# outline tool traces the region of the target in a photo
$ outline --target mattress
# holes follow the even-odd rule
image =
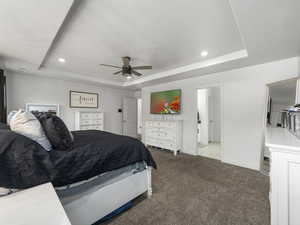
[[[63,205],[68,203],[79,198],[84,195],[106,186],[130,176],[134,174],[145,170],[148,166],[143,162],[138,162],[125,167],[101,174],[90,179],[61,187],[56,187],[55,190]]]

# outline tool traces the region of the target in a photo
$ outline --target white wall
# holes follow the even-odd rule
[[[70,129],[74,130],[74,112],[78,110],[88,110],[86,109],[73,109],[69,108],[69,90],[91,92],[99,93],[99,109],[97,110],[104,112],[104,130],[111,132],[121,134],[122,130],[122,114],[118,112],[118,108],[122,108],[122,100],[123,96],[134,97],[134,91],[123,90],[102,86],[96,86],[90,85],[80,82],[67,81],[49,78],[44,78],[36,76],[27,75],[12,73],[8,73],[7,77],[8,101],[8,111],[24,108],[26,103],[39,103],[60,104],[61,108],[62,118]]]
[[[265,106],[267,95],[266,88],[266,84],[295,77],[299,75],[298,66],[298,58],[292,58],[284,60],[218,73],[177,81],[142,88],[143,110],[143,121],[151,119],[162,119],[168,116],[154,115],[150,115],[150,92],[182,88],[182,114],[177,116],[169,116],[173,119],[183,119],[183,152],[196,155],[197,150],[197,89],[215,85],[217,84],[221,86],[222,111],[222,141],[223,145],[222,156],[223,161],[229,163],[258,170],[260,167],[260,163],[264,133],[265,111]]]

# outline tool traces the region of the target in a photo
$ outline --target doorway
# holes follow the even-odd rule
[[[141,141],[142,131],[142,98],[138,98],[137,101],[137,131],[138,139],[140,139]]]
[[[136,138],[137,136],[137,117],[138,115],[137,102],[136,98],[130,97],[124,97],[123,100],[123,112],[122,116],[123,116],[122,120],[123,130],[123,135],[132,137]]]
[[[197,110],[198,108],[197,117],[197,142],[198,154],[201,156],[210,158],[218,160],[221,160],[221,88],[217,86],[215,87],[203,88],[197,90]]]
[[[266,87],[267,96],[266,100],[265,121],[264,123],[266,127],[266,132],[268,132],[268,129],[276,128],[277,129],[285,129],[286,125],[284,121],[282,116],[286,109],[290,108],[291,106],[295,105],[296,101],[297,83],[297,78],[292,78],[294,79],[290,79],[268,84]],[[261,166],[261,172],[265,175],[269,175],[270,167],[270,153],[268,149],[269,148],[263,147]],[[263,145],[264,146],[264,142]]]

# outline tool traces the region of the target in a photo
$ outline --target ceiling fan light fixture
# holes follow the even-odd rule
[[[66,61],[66,59],[64,58],[58,58],[58,61],[61,63],[65,63]]]
[[[123,57],[122,56],[123,65],[121,66],[117,66],[109,64],[99,64],[102,66],[110,67],[120,69],[112,74],[115,75],[119,75],[119,74],[129,80],[130,79],[134,78],[133,74],[134,75],[138,77],[144,75],[136,70],[151,70],[152,68],[153,67],[148,65],[142,66],[131,66],[130,64],[131,58],[127,56]]]
[[[201,55],[202,57],[206,57],[208,54],[208,52],[204,50],[202,52],[201,50]]]

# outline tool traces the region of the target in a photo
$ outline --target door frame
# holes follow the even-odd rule
[[[201,89],[206,89],[213,88],[215,87],[220,88],[220,136],[221,144],[220,142],[221,157],[220,161],[225,161],[223,160],[224,158],[224,85],[221,83],[216,83],[214,84],[206,84],[198,86],[195,91],[196,99],[196,112],[198,112],[198,90]],[[197,130],[198,126],[196,125],[196,155],[199,155],[198,144],[198,134]],[[197,113],[195,116],[195,123],[197,124]]]
[[[292,78],[281,80],[278,81],[265,84],[265,94],[266,92],[265,101],[265,107],[263,111],[263,130],[261,148],[260,166],[259,171],[262,171],[264,162],[265,145],[265,141],[267,129],[267,117],[268,107],[268,103],[270,96],[270,87],[272,87],[272,85],[282,83],[286,81],[293,80],[295,80],[297,83],[296,87],[295,104],[297,104],[299,98],[298,94],[300,86],[300,82],[299,77],[294,77]]]
[[[265,138],[267,130],[267,122],[268,104],[270,96],[269,86],[267,83],[265,86],[265,105],[263,113],[263,132],[262,145],[261,149],[260,166],[259,171],[261,171],[263,170],[264,162],[265,144]]]
[[[142,136],[143,124],[143,119],[142,115],[143,115],[142,111],[143,107],[143,101],[141,97],[137,98],[136,97],[137,105],[137,134],[138,136]],[[139,106],[140,104],[140,108],[139,110]],[[140,130],[140,134],[139,132]]]

